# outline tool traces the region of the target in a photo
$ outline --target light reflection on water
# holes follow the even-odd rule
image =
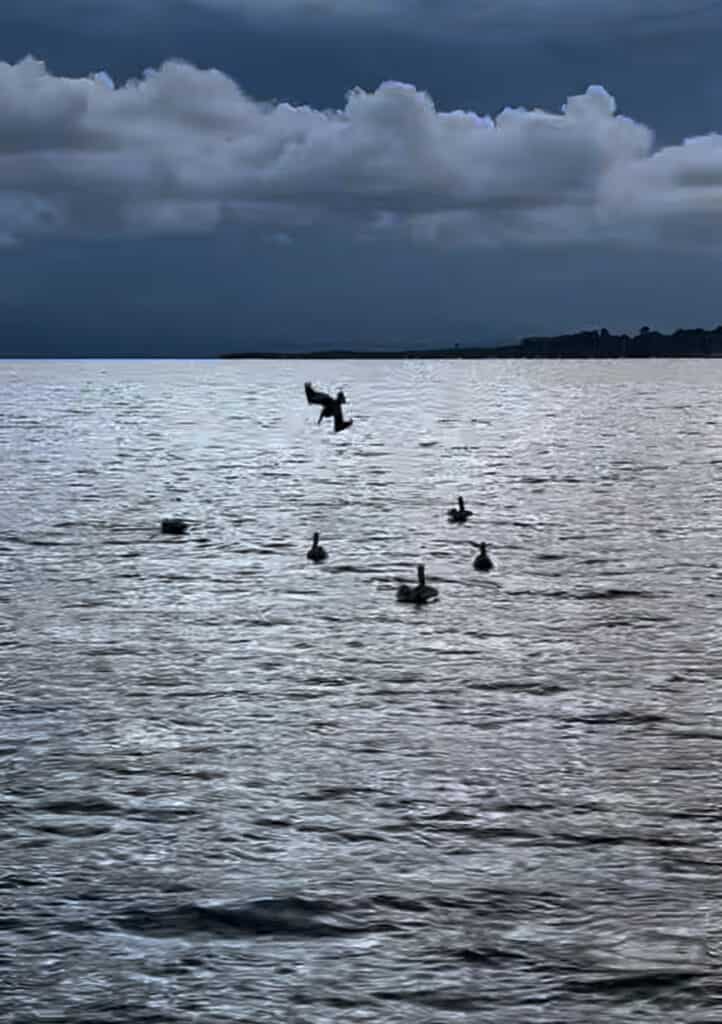
[[[722,466],[719,396],[722,368],[715,361],[608,362],[2,363],[0,538],[0,806],[0,1008],[24,1022],[61,1014],[94,1021],[445,1021],[719,1020],[721,724],[719,720]],[[303,380],[346,391],[355,427],[335,437],[303,400]],[[442,599],[425,610],[396,605],[393,592],[422,559]],[[486,540],[497,567],[488,577],[473,573],[471,540]],[[466,527],[448,525],[444,513],[461,492],[476,515]],[[193,522],[184,538],[160,536],[160,517],[181,514]],[[304,559],[316,528],[331,557],[322,567]]]

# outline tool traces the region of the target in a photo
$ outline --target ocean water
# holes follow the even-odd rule
[[[328,1022],[543,1024],[613,1021],[698,1023],[722,1020],[722,453],[721,362],[652,360],[611,362],[0,362],[0,1019],[19,1024],[68,1020],[78,1024]],[[304,403],[303,381],[345,390],[354,427],[338,436]],[[421,560],[441,599],[423,609],[396,604],[394,591]],[[475,574],[470,540],[486,540],[496,569]],[[160,518],[180,514],[193,524],[184,538],[160,535]],[[315,529],[330,553],[327,564],[314,566],[304,557]],[[475,514],[464,527],[445,521],[459,493]]]

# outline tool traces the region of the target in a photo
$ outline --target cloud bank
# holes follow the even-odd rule
[[[713,134],[655,151],[652,130],[616,112],[614,99],[599,85],[567,100],[560,113],[509,108],[493,117],[465,111],[439,112],[428,95],[407,84],[386,81],[375,92],[351,91],[342,111],[256,102],[223,73],[173,61],[117,88],[104,73],[77,79],[55,77],[41,62],[29,58],[14,65],[0,63],[0,240],[8,243],[38,236],[92,237],[188,235],[211,232],[225,224],[249,227],[288,242],[296,233],[330,224],[347,226],[353,236],[407,235],[426,243],[450,245],[654,240],[671,235],[677,240],[714,241],[722,224],[722,137]]]

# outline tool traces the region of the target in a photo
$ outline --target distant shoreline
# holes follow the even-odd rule
[[[218,358],[227,359],[339,360],[348,359],[506,359],[514,358],[531,359],[690,358],[722,358],[722,325],[712,330],[698,329],[683,329],[668,335],[643,328],[637,336],[611,334],[605,330],[580,332],[575,334],[552,337],[537,337],[527,338],[518,343],[500,346],[455,346],[424,349],[369,350],[365,349],[329,349],[294,352],[253,351],[223,353]]]

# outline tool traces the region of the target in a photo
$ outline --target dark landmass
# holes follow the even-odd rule
[[[722,325],[710,330],[700,329],[681,329],[667,335],[643,327],[636,336],[611,334],[605,329],[554,337],[529,337],[516,344],[493,347],[456,345],[451,347],[378,351],[374,350],[327,349],[317,351],[269,352],[243,352],[222,354],[220,358],[235,359],[399,359],[508,358],[699,358],[722,357]]]

